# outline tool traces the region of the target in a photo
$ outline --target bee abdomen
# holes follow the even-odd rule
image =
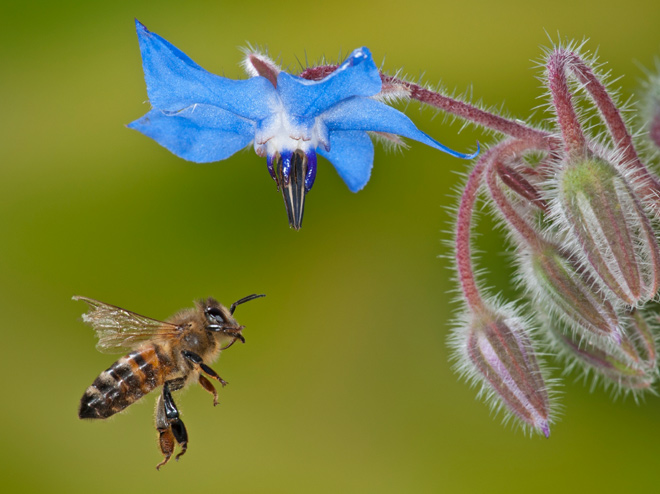
[[[158,358],[163,355],[154,345],[150,345],[121,358],[108,369],[100,374],[86,391],[80,402],[79,413],[79,418],[107,418],[124,409],[158,386],[162,384],[164,380],[165,371]]]

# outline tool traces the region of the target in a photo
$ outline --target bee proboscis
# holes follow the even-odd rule
[[[162,391],[156,402],[156,427],[159,433],[159,446],[164,458],[157,466],[157,470],[169,461],[178,442],[181,448],[177,460],[187,451],[188,434],[172,397],[172,392],[179,390],[196,379],[203,388],[213,396],[213,404],[218,405],[218,393],[211,381],[205,375],[216,380],[224,387],[227,383],[208,365],[215,361],[222,350],[229,348],[237,340],[245,342],[242,332],[244,326],[239,325],[232,315],[238,305],[266,295],[253,294],[245,297],[232,304],[229,309],[212,298],[198,301],[195,308],[182,310],[166,321],[155,320],[112,305],[77,295],[73,300],[84,300],[90,307],[90,311],[83,315],[83,321],[91,325],[99,338],[97,349],[104,353],[130,352],[101,373],[87,389],[80,402],[79,415],[80,419],[105,419],[122,410],[162,384]]]

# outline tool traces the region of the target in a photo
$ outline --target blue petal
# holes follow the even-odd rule
[[[363,47],[353,51],[351,55],[332,73],[320,81],[311,81],[282,72],[278,76],[278,84],[277,89],[281,97],[287,112],[293,115],[305,117],[316,116],[337,103],[353,96],[371,96],[380,92],[382,84],[379,72],[367,48]]]
[[[154,108],[166,110],[178,110],[194,104],[210,104],[252,120],[262,119],[270,113],[269,102],[276,101],[276,90],[268,80],[262,77],[255,77],[245,80],[232,80],[209,73],[194,62],[180,50],[158,35],[147,30],[145,26],[136,20],[137,33],[143,62],[143,66],[149,99]]]
[[[255,124],[232,113],[207,105],[196,105],[177,112],[167,112],[156,109],[152,110],[141,118],[129,124],[128,127],[136,130],[153,139],[176,155],[190,161],[201,163],[223,160],[248,145],[253,138]]]
[[[347,131],[352,130],[373,131],[390,133],[413,139],[440,150],[458,158],[471,159],[478,155],[479,151],[474,154],[465,154],[454,151],[417,129],[413,122],[403,113],[379,101],[368,98],[355,97],[342,102],[325,112],[321,117],[330,131],[337,130]]]
[[[374,151],[373,144],[369,136],[365,132],[357,131],[336,131],[330,133],[330,143],[331,147],[330,151],[326,151],[322,148],[318,148],[317,152],[332,163],[341,177],[352,192],[357,192],[363,188],[369,180],[373,163],[374,155]]]

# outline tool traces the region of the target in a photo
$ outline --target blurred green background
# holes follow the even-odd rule
[[[587,38],[620,81],[624,98],[636,94],[643,72],[660,52],[660,3],[651,1],[461,2],[339,1],[315,4],[284,0],[277,2],[116,1],[112,2],[3,2],[0,8],[0,236],[0,307],[2,311],[0,475],[3,492],[276,492],[651,492],[658,489],[659,398],[651,395],[639,406],[631,398],[614,400],[599,388],[592,392],[572,374],[559,389],[562,414],[548,441],[502,424],[451,371],[445,342],[455,305],[446,245],[456,190],[470,164],[414,143],[406,152],[390,153],[377,146],[373,179],[360,194],[351,194],[328,163],[322,161],[301,232],[289,230],[281,197],[267,173],[265,161],[247,150],[220,164],[198,165],[185,162],[124,125],[148,110],[133,17],[172,42],[209,71],[241,78],[239,46],[262,45],[294,71],[303,63],[366,45],[387,71],[403,68],[406,74],[463,91],[472,83],[475,99],[502,106],[519,119],[530,117],[541,93],[534,66],[551,37]],[[213,409],[209,395],[196,385],[176,399],[191,434],[188,455],[157,472],[154,467],[160,459],[153,422],[153,395],[106,422],[81,422],[75,413],[83,391],[114,357],[96,352],[93,331],[79,320],[86,306],[70,296],[85,295],[161,319],[209,294],[226,304],[255,291],[269,296],[238,308],[237,319],[246,326],[247,345],[234,345],[213,367],[232,384],[221,391],[221,406]],[[465,151],[491,139],[471,129],[462,131],[412,103],[406,110],[420,128],[454,149]],[[492,282],[512,298],[502,240],[485,217],[480,242]]]

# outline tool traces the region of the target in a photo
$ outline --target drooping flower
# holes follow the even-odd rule
[[[322,80],[310,81],[282,71],[266,59],[257,57],[247,61],[252,77],[245,80],[232,80],[209,73],[174,46],[136,21],[137,30],[148,94],[152,110],[128,126],[150,137],[179,157],[195,162],[212,162],[226,159],[252,142],[256,153],[267,158],[268,169],[283,194],[291,227],[301,228],[305,196],[314,183],[317,165],[317,153],[331,162],[351,191],[358,192],[369,181],[374,155],[373,145],[367,131],[410,138],[460,158],[470,159],[478,154],[463,154],[451,150],[417,129],[413,122],[401,112],[373,98],[382,91],[381,77],[368,49],[364,47],[354,50],[344,62]]]

